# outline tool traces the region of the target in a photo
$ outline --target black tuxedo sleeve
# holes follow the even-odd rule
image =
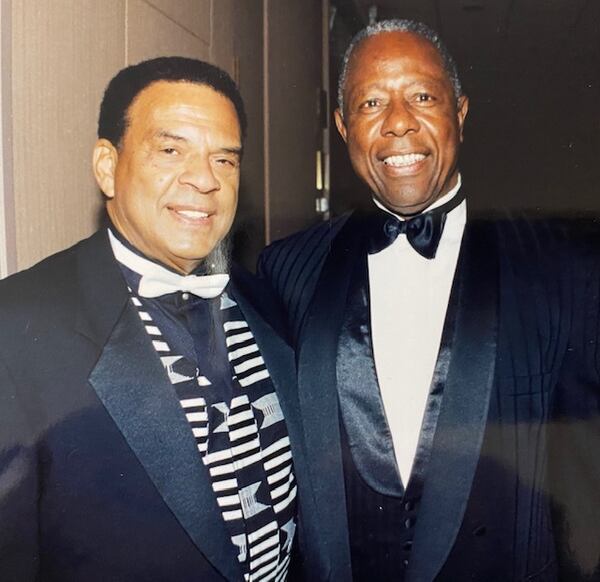
[[[548,483],[553,502],[556,544],[561,576],[559,580],[567,582],[600,581],[600,262],[595,251],[597,244],[583,256],[585,260],[573,263],[573,323],[569,342],[556,388],[552,419],[549,428]]]
[[[39,496],[37,473],[35,458],[35,432],[34,427],[29,426],[24,411],[28,404],[21,402],[15,383],[4,362],[0,359],[0,579],[4,582],[25,582],[35,580],[38,567],[38,531],[36,507]]]

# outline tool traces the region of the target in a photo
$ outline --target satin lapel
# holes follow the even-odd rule
[[[245,287],[246,293],[238,293],[237,285],[233,284],[233,294],[255,338],[274,384],[283,411],[292,451],[294,470],[298,487],[298,506],[299,516],[298,521],[303,532],[302,540],[308,540],[311,549],[323,547],[323,543],[319,541],[321,536],[320,526],[311,519],[318,515],[314,500],[314,494],[309,476],[309,465],[307,457],[303,425],[298,396],[296,369],[293,350],[275,329],[255,309],[255,304],[247,298],[252,296],[254,301],[261,301],[266,313],[272,316],[273,305],[265,304],[264,299],[269,294],[264,294],[258,297],[249,293],[257,288],[254,280],[252,290]],[[328,565],[323,563],[323,556],[304,549],[303,554],[306,570],[324,580],[328,579]]]
[[[347,533],[347,522],[339,424],[340,420],[336,384],[336,357],[339,336],[344,316],[349,285],[354,262],[361,251],[360,220],[356,213],[350,217],[333,242],[330,253],[324,264],[304,328],[301,333],[298,351],[299,399],[305,430],[309,468],[314,488],[318,512],[319,526],[327,542],[331,558],[335,555],[337,566],[345,568],[344,572],[334,569],[333,576],[342,581],[349,575],[350,554]]]
[[[434,438],[433,448],[426,474],[425,485],[416,525],[413,554],[407,576],[408,582],[432,582],[444,564],[460,528],[469,496],[485,430],[490,396],[493,384],[496,355],[498,278],[497,244],[489,224],[467,223],[452,294],[458,292],[455,337],[443,400]]]
[[[227,533],[206,472],[198,453],[189,427],[183,416],[172,387],[134,309],[129,305],[127,289],[111,252],[105,232],[99,232],[76,248],[78,255],[80,296],[76,324],[79,332],[100,348],[100,356],[90,376],[89,381],[166,503],[202,553],[229,580],[242,580],[242,574],[238,566],[236,551]]]
[[[205,468],[202,463],[189,426],[185,419],[174,391],[133,307],[127,307],[117,323],[89,379],[91,384],[165,502],[196,545],[211,563],[229,580],[239,580],[243,577],[238,566],[237,553],[228,535]]]
[[[337,376],[337,390],[342,404],[341,412],[352,458],[358,472],[371,488],[381,494],[402,497],[404,489],[397,467],[392,437],[388,424],[378,382],[373,354],[370,319],[368,272],[368,260],[365,254],[354,259],[354,268],[348,292],[343,323],[340,330],[336,362]]]

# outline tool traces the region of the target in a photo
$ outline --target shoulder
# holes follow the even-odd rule
[[[492,236],[489,240],[495,248],[501,276],[501,283],[505,288],[520,289],[524,292],[547,297],[579,297],[583,301],[584,294],[589,299],[591,290],[600,284],[600,224],[596,218],[591,216],[550,217],[531,213],[512,213],[483,221]]]
[[[93,257],[98,246],[98,234],[82,241],[67,249],[50,256],[33,266],[8,277],[0,282],[0,316],[6,329],[11,326],[20,326],[24,320],[30,322],[42,319],[69,317],[80,284],[78,274],[81,253],[87,252]]]
[[[562,260],[568,260],[596,254],[600,248],[600,219],[593,215],[582,214],[570,216],[547,216],[540,212],[522,211],[497,211],[494,215],[485,217],[479,216],[470,217],[469,222],[482,225],[494,232],[501,251],[515,257],[519,256],[526,257],[530,260],[550,260],[555,263]]]
[[[8,277],[0,282],[0,306],[4,307],[8,304],[12,307],[23,305],[39,300],[44,297],[52,297],[65,290],[73,280],[70,276],[76,269],[76,258],[79,242],[77,245],[48,257],[31,267]]]
[[[259,259],[258,276],[267,283],[277,297],[285,315],[287,328],[292,337],[296,338],[316,289],[320,274],[334,241],[352,214],[345,214],[333,220],[321,223],[272,244],[264,250]]]
[[[319,270],[331,247],[333,241],[352,213],[348,213],[334,219],[320,223],[283,239],[276,241],[264,249],[259,258],[258,267],[259,276],[268,279],[273,287],[277,289],[284,285],[286,280],[294,279],[306,272],[315,272]]]

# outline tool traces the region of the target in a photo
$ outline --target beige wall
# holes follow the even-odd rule
[[[0,139],[0,278],[5,276],[16,269],[15,250],[14,216],[12,180],[12,159],[10,142],[4,143],[4,139]],[[4,29],[10,30],[10,14],[6,9],[5,1],[0,1],[0,61],[2,74],[0,76],[0,136],[10,136],[11,118],[9,106],[11,99],[5,99],[5,92],[10,93],[10,47],[8,42],[11,38],[4,33]]]
[[[316,188],[316,153],[321,147],[320,120],[318,110],[321,82],[321,0],[265,0],[268,5],[265,43],[267,48],[266,62],[269,112],[267,120],[267,211],[269,217],[267,239],[273,241],[288,235],[322,219],[316,212],[315,202],[319,193]]]
[[[4,147],[11,142],[15,233],[16,267],[20,270],[94,232],[103,201],[93,181],[90,165],[91,151],[94,142],[99,102],[105,85],[115,72],[127,64],[160,55],[181,55],[211,60],[233,73],[234,69],[233,0],[48,0],[3,0],[3,9],[10,9],[11,75],[3,74],[3,80],[10,83],[8,94],[12,111],[12,135],[3,137]],[[261,0],[243,0],[260,14]],[[8,31],[3,21],[3,35]]]

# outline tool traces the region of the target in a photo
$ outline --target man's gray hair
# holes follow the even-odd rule
[[[226,274],[230,272],[231,258],[231,237],[228,235],[214,247],[212,251],[203,259],[202,264],[204,267],[204,271],[206,275],[221,274]]]
[[[426,25],[420,22],[406,19],[392,19],[378,22],[363,29],[354,36],[345,52],[340,75],[338,81],[338,88],[337,99],[340,110],[343,115],[344,99],[343,94],[349,70],[349,65],[354,49],[366,38],[387,32],[409,32],[420,36],[432,43],[437,50],[442,60],[446,72],[451,82],[455,96],[457,100],[463,95],[462,88],[455,61],[437,33]]]

